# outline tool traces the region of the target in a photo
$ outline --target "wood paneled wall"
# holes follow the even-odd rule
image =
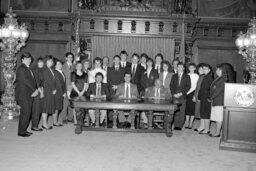
[[[139,53],[137,54],[146,53],[153,59],[157,53],[162,53],[165,59],[166,59],[170,61],[173,59],[174,53],[174,39],[168,38],[156,38],[144,37],[122,36],[93,36],[92,42],[93,44],[93,57],[100,56],[98,57],[107,56],[111,58],[115,55],[120,53],[122,50],[126,50],[128,53],[130,58],[133,53]]]

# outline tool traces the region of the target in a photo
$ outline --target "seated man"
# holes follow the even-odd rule
[[[97,72],[95,76],[95,81],[97,82],[91,83],[90,82],[89,87],[86,93],[86,96],[89,97],[91,98],[89,99],[102,99],[110,97],[110,93],[108,87],[106,83],[102,83],[102,82],[104,78],[103,74],[101,72]],[[92,125],[95,126],[95,110],[88,110],[90,118],[91,118]],[[107,111],[105,110],[100,110],[100,124],[102,124],[106,116]]]
[[[154,83],[154,86],[152,87],[150,87],[145,90],[145,94],[144,98],[153,99],[157,101],[157,100],[164,99],[170,99],[171,97],[170,91],[166,88],[162,86],[161,81],[160,79],[156,79]],[[142,121],[146,127],[148,120],[146,116],[145,112],[142,112],[141,115]],[[160,127],[157,123],[155,124],[159,127]]]
[[[126,72],[124,76],[125,83],[120,84],[117,86],[116,95],[119,99],[137,99],[139,96],[138,90],[136,85],[131,83],[131,73]],[[125,116],[127,114],[122,111],[119,111],[118,114],[119,123],[120,123],[125,126],[127,126],[128,123],[131,123],[131,116],[128,112],[127,116],[128,115],[127,119]],[[117,112],[116,110],[115,112]]]

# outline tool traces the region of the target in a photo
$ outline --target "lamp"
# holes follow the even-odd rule
[[[24,24],[20,25],[18,23],[16,18],[16,14],[13,13],[12,9],[11,7],[4,19],[4,23],[0,28],[0,47],[2,51],[2,61],[3,75],[6,82],[5,92],[4,93],[2,97],[2,100],[3,104],[0,108],[0,114],[1,118],[13,119],[18,117],[20,108],[16,103],[14,95],[15,94],[14,90],[15,73],[17,57],[14,55],[24,46],[29,34],[25,25]]]
[[[239,50],[239,54],[241,54],[244,58],[246,61],[248,66],[249,72],[251,76],[249,83],[254,84],[256,84],[256,18],[254,17],[249,23],[249,28],[248,28],[246,33],[244,35],[241,31],[237,38],[235,42]]]

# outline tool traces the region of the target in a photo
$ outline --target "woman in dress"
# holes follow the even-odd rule
[[[34,69],[33,70],[34,77],[36,81],[38,92],[39,90],[39,95],[35,97],[34,96],[32,111],[33,115],[32,116],[32,125],[31,130],[36,131],[42,131],[42,129],[40,128],[38,128],[38,126],[40,119],[42,111],[42,103],[41,99],[42,99],[44,95],[43,92],[42,81],[40,77],[40,75],[44,66],[44,61],[42,57],[38,57],[40,58],[37,58],[36,65]]]
[[[202,64],[200,64],[197,66],[198,70],[197,68],[199,76],[199,77],[196,87],[195,92],[193,98],[194,103],[195,101],[195,118],[199,118],[200,120],[200,101],[198,99],[198,95],[201,85],[203,79],[205,75],[204,76],[204,72],[203,69]],[[197,131],[199,128],[199,130],[204,129],[200,126],[197,128],[193,130]],[[200,125],[203,125],[202,121],[203,121],[202,119]]]
[[[223,114],[224,96],[224,89],[225,83],[227,79],[227,74],[225,70],[223,65],[217,65],[216,69],[216,73],[217,77],[215,79],[212,83],[210,89],[210,95],[209,99],[212,101],[211,116],[211,121],[215,121],[217,126],[216,129],[215,133],[209,135],[212,137],[220,137],[220,133],[222,125],[223,118]]]
[[[186,99],[186,103],[185,116],[186,114],[185,127],[187,129],[192,129],[193,125],[194,118],[195,112],[195,102],[192,100],[193,98],[197,83],[197,82],[199,78],[198,74],[196,72],[196,65],[194,63],[190,63],[188,66],[188,71],[189,71],[188,75],[190,76],[191,86],[190,90],[187,93]]]
[[[85,95],[86,91],[88,87],[88,74],[83,71],[83,65],[79,60],[76,64],[76,68],[74,72],[71,73],[71,82],[72,88],[70,96],[70,98],[75,99],[75,100],[81,98],[83,99]],[[76,111],[73,108],[74,121],[75,126],[77,123],[76,115]]]
[[[161,73],[160,71],[159,77],[162,84],[162,85],[170,91],[170,85],[171,79],[174,73],[171,72],[171,66],[169,62],[167,61],[163,61],[162,64]]]
[[[198,134],[209,134],[209,128],[211,109],[211,102],[209,101],[210,89],[211,84],[213,80],[211,68],[209,64],[202,64],[204,72],[205,75],[202,81],[200,89],[198,95],[198,100],[200,100],[200,114],[201,124],[199,128],[196,130],[200,133]]]
[[[55,102],[56,111],[55,112],[53,115],[53,126],[59,127],[60,126],[64,126],[60,123],[59,125],[58,120],[59,114],[63,109],[63,103],[64,99],[66,96],[66,85],[65,78],[66,80],[64,73],[62,71],[63,62],[57,59],[55,59],[55,69],[54,71],[56,83],[56,87]]]
[[[45,65],[47,65],[43,68],[41,76],[42,84],[44,92],[44,96],[42,100],[42,128],[47,130],[52,129],[52,126],[48,126],[47,119],[48,121],[48,115],[50,114],[54,114],[55,112],[56,107],[55,106],[55,96],[56,92],[55,77],[54,72],[52,68],[54,63],[53,56],[49,55],[48,54],[45,58]]]

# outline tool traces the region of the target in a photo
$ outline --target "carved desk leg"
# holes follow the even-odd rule
[[[76,108],[75,107],[75,112],[77,120],[78,125],[76,126],[75,130],[75,134],[81,134],[83,130],[84,120],[84,116],[85,114],[84,109]]]
[[[117,121],[118,111],[116,110],[114,110],[113,115],[113,128],[116,129],[117,127]]]
[[[173,136],[172,129],[172,124],[174,112],[172,111],[167,111],[169,112],[165,112],[164,124],[165,126],[165,132],[167,137],[171,137]]]
[[[153,111],[149,111],[148,116],[148,130],[152,130],[153,128],[152,124],[153,126]]]
[[[99,123],[100,115],[100,111],[101,110],[97,109],[95,111],[95,120],[96,118],[95,123],[95,128],[99,128]]]
[[[131,119],[131,129],[135,129],[135,111],[133,110],[132,109],[130,113]]]

